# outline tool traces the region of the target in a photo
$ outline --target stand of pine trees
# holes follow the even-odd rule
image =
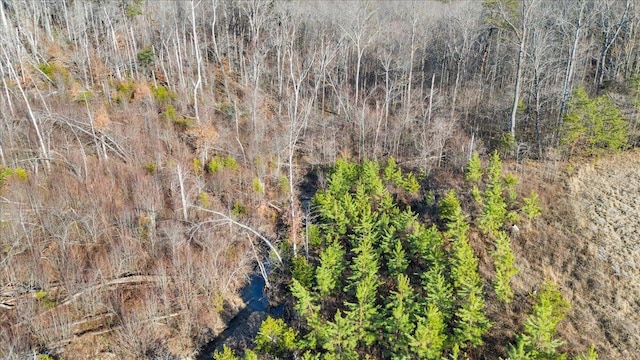
[[[495,265],[494,288],[496,298],[507,306],[514,299],[510,280],[518,271],[509,236],[504,230],[505,223],[522,212],[530,222],[539,212],[530,210],[537,200],[534,194],[526,200],[524,209],[519,209],[513,186],[518,181],[512,176],[503,176],[499,156],[495,153],[484,170],[477,154],[473,156],[468,168],[469,192],[482,203],[475,219],[466,214],[455,191],[449,190],[438,203],[438,216],[431,225],[418,221],[418,214],[399,198],[417,200],[420,187],[417,177],[403,172],[391,158],[384,165],[368,160],[359,165],[339,159],[329,176],[327,188],[319,191],[313,199],[313,212],[318,215],[309,230],[309,256],[298,255],[292,259],[290,294],[294,299],[295,319],[289,324],[270,318],[264,323],[253,349],[245,352],[245,359],[350,359],[463,359],[471,357],[483,346],[485,336],[492,326],[484,310],[488,291],[478,270],[478,259],[468,239],[471,224],[477,223],[481,234],[494,240],[495,248],[490,251]],[[562,342],[554,337],[556,326],[566,314],[569,305],[552,283],[545,284],[525,324],[522,334],[516,335],[507,355],[514,359],[567,358],[557,351]],[[238,359],[231,349],[216,353],[215,359]]]

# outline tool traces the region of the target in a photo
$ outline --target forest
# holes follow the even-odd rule
[[[155,359],[194,358],[244,306],[240,293],[253,272],[264,274],[273,296],[286,308],[283,318],[267,318],[251,349],[222,348],[214,358],[386,358],[557,359],[632,358],[639,342],[622,314],[640,313],[635,297],[626,302],[606,297],[601,276],[617,279],[636,262],[623,262],[623,271],[593,259],[611,259],[584,240],[565,195],[577,182],[572,179],[618,154],[633,154],[640,143],[639,115],[640,99],[640,3],[636,0],[451,0],[447,1],[221,0],[3,0],[0,11],[0,358],[94,358]]]

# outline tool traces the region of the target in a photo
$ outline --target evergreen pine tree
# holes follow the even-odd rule
[[[310,318],[316,316],[319,310],[319,306],[316,305],[315,306],[313,296],[298,280],[294,279],[292,280],[291,291],[292,295],[296,298],[296,304],[294,308],[298,314],[305,318]]]
[[[423,306],[425,310],[431,305],[436,306],[441,313],[445,322],[449,321],[453,315],[454,299],[454,295],[452,286],[445,276],[444,271],[444,265],[433,266],[421,275],[422,279],[422,285],[424,292],[424,304]]]
[[[488,179],[487,184],[487,188],[485,191],[484,208],[479,222],[479,226],[482,231],[487,234],[493,234],[503,226],[507,215],[506,203],[502,193],[504,188],[501,176],[501,171],[502,163],[497,152],[494,152],[490,158],[487,170]]]
[[[239,360],[239,359],[231,349],[225,344],[222,351],[216,350],[213,355],[213,359],[216,360]]]
[[[515,266],[515,257],[511,248],[510,239],[508,235],[504,232],[500,231],[497,236],[495,242],[496,249],[493,253],[493,257],[496,274],[494,282],[494,288],[498,299],[503,302],[507,303],[511,303],[513,296],[513,292],[511,288],[511,278],[517,274],[519,270]]]
[[[259,331],[254,341],[255,343],[255,350],[267,354],[274,356],[281,356],[296,349],[296,333],[291,327],[284,323],[284,319],[275,319],[269,316],[262,323]]]
[[[301,347],[315,348],[325,343],[327,338],[326,327],[319,315],[320,306],[315,304],[312,294],[299,282],[295,279],[292,279],[291,292],[296,300],[294,310],[305,320],[307,327],[310,331],[305,337],[304,341],[301,341]]]
[[[404,274],[398,274],[396,280],[396,291],[391,291],[390,302],[387,306],[389,314],[384,321],[385,338],[388,342],[388,347],[393,358],[409,357],[409,337],[413,332],[415,326],[412,321],[414,297],[409,278]]]
[[[479,156],[477,152],[473,152],[472,156],[469,161],[467,165],[465,179],[472,183],[478,183],[482,178],[483,174],[482,169],[482,165]]]
[[[345,252],[340,243],[336,242],[329,245],[322,253],[320,257],[320,264],[316,269],[316,280],[318,292],[321,297],[326,297],[335,289],[339,286],[340,278],[344,270],[344,259]]]
[[[353,234],[352,235],[357,237],[365,235],[370,235],[376,238],[377,236],[376,230],[377,220],[377,213],[373,212],[370,201],[370,197],[366,194],[362,186],[358,186],[356,192],[356,196],[354,199],[354,208],[355,212],[351,217],[350,222],[352,225]],[[353,246],[357,246],[357,242],[355,242]]]
[[[540,202],[538,194],[533,190],[531,190],[529,197],[524,198],[523,201],[525,205],[520,209],[530,223],[536,218],[541,215],[542,209],[538,202]]]
[[[378,256],[373,247],[374,237],[367,235],[361,237],[359,242],[358,247],[351,249],[356,255],[350,266],[351,271],[351,275],[349,276],[350,284],[347,284],[345,291],[351,293],[359,281],[371,275],[377,275],[379,268],[379,261]]]
[[[345,360],[355,360],[359,358],[356,349],[358,340],[356,324],[347,316],[343,316],[342,312],[339,309],[334,316],[334,321],[329,321],[326,325],[328,341],[323,346],[323,348],[328,351],[330,356],[326,358]]]
[[[311,288],[313,283],[314,275],[314,270],[312,266],[308,262],[304,256],[297,255],[292,260],[292,268],[291,270],[292,274],[292,278],[295,279],[301,283],[303,287],[307,288]]]
[[[478,260],[466,238],[468,226],[454,191],[450,191],[441,203],[441,216],[448,220],[447,226],[448,228],[447,235],[452,241],[452,252],[450,256],[451,274],[458,303],[458,308],[455,312],[454,337],[454,342],[464,349],[470,346],[477,346],[482,344],[482,336],[489,327],[489,323],[484,312],[484,299],[482,295],[482,281],[478,272]]]
[[[345,234],[347,230],[348,219],[341,200],[328,191],[320,191],[314,196],[313,200],[315,207],[323,220],[330,225],[322,226],[322,227],[325,232],[341,235]]]
[[[392,251],[391,256],[387,264],[389,270],[390,276],[394,277],[404,272],[407,268],[409,264],[407,257],[400,239],[397,239],[394,247]]]
[[[595,350],[594,346],[591,346],[587,352],[588,353],[583,353],[575,357],[574,360],[596,360],[598,359],[598,355],[596,351]]]
[[[340,197],[351,189],[354,181],[358,174],[358,169],[356,164],[343,159],[338,159],[335,164],[331,175],[328,181],[329,185],[327,190],[336,197]]]
[[[513,206],[514,205],[517,198],[516,187],[516,186],[519,182],[519,179],[513,174],[510,173],[505,176],[504,177],[504,184],[506,187],[507,192],[508,196],[509,207]]]
[[[483,205],[484,203],[484,201],[482,197],[482,194],[477,185],[473,185],[471,192],[473,198],[479,205]]]
[[[490,324],[484,312],[485,303],[481,293],[474,289],[462,300],[462,304],[455,314],[456,318],[454,329],[454,341],[463,349],[483,345],[482,337],[490,326]]]
[[[454,190],[449,190],[446,194],[444,198],[440,201],[438,211],[440,218],[444,220],[448,229],[450,229],[458,225],[454,224],[460,219],[464,219],[460,203]]]
[[[381,228],[379,237],[380,239],[379,249],[380,253],[385,256],[391,256],[393,250],[397,239],[397,233],[394,225],[388,224],[386,225],[388,226]]]
[[[380,177],[380,168],[377,161],[367,161],[362,162],[361,169],[361,174],[358,180],[358,186],[362,186],[368,196],[372,198],[376,198],[381,195],[384,190],[384,186],[381,178]]]
[[[419,359],[441,359],[443,349],[444,349],[446,338],[445,329],[445,325],[442,314],[436,305],[430,304],[428,308],[426,317],[418,317],[416,329],[411,339],[411,350]]]
[[[383,172],[384,174],[384,181],[389,182],[396,184],[398,187],[402,182],[403,178],[402,177],[402,172],[400,168],[398,168],[395,160],[393,157],[389,157],[389,158]]]
[[[594,98],[590,98],[583,87],[579,87],[574,92],[569,105],[569,111],[565,116],[563,124],[564,128],[563,135],[561,140],[564,145],[568,147],[571,153],[577,153],[585,151],[591,155],[605,150],[619,150],[625,147],[627,143],[628,124],[620,110],[607,94]]]
[[[408,193],[412,194],[416,194],[418,193],[420,189],[420,185],[416,177],[411,173],[407,173],[407,174],[403,176],[401,184],[400,184],[402,189]]]
[[[259,360],[259,358],[256,352],[252,351],[254,350],[247,349],[246,351],[245,349],[244,360]]]
[[[369,274],[358,282],[356,286],[356,303],[345,302],[346,308],[350,310],[346,314],[349,319],[356,325],[356,339],[363,342],[366,346],[370,346],[376,339],[377,325],[375,318],[379,310],[376,304],[379,282],[377,274]]]
[[[553,283],[546,281],[543,286],[537,297],[531,314],[527,317],[522,334],[518,336],[516,344],[511,346],[509,352],[509,356],[520,356],[520,358],[527,358],[521,356],[529,356],[534,359],[566,359],[566,354],[558,354],[556,349],[564,343],[555,337],[558,323],[564,319],[570,307],[569,303],[564,299],[561,293]]]

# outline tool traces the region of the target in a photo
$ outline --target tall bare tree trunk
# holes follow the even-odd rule
[[[179,185],[181,201],[182,205],[182,212],[184,221],[188,221],[188,204],[186,196],[184,180],[184,176],[182,167],[179,164],[176,169],[177,173]]]
[[[195,8],[200,4],[199,0],[196,5],[196,0],[192,0],[191,3],[192,36],[194,51],[196,59],[197,75],[197,79],[193,86],[193,96],[195,117],[198,124],[200,124],[200,118],[198,104],[198,92],[201,88],[202,78],[201,70],[202,66],[202,58],[199,50],[199,46],[197,34],[196,23]]]
[[[510,122],[510,133],[513,139],[515,139],[516,125],[516,120],[519,101],[522,73],[523,64],[525,53],[526,36],[527,36],[526,26],[523,26],[522,36],[520,40],[518,56],[516,67],[516,75],[515,79],[513,99]]]
[[[609,50],[615,42],[623,28],[629,20],[628,15],[631,4],[630,0],[626,0],[625,8],[618,22],[614,26],[614,30],[612,34],[609,29],[606,28],[606,24],[603,24],[603,38],[598,65],[596,81],[596,87],[601,88],[603,84],[607,57]],[[609,8],[605,9],[607,16],[611,11]]]
[[[5,49],[2,48],[6,61],[9,72],[9,74],[13,76],[14,80],[27,107],[28,112],[31,123],[36,133],[37,138],[40,149],[40,160],[44,162],[45,166],[45,169],[48,173],[50,170],[50,157],[41,132],[38,119],[36,117],[33,111],[29,100],[22,86],[21,82],[12,66],[8,55]]]
[[[573,75],[580,36],[583,24],[584,11],[586,2],[583,0],[579,0],[580,7],[579,12],[574,34],[574,39],[573,44],[567,64],[564,81],[561,102],[556,122],[556,128],[554,136],[556,144],[557,145],[559,141],[559,132],[562,125],[562,121],[564,114],[566,111],[567,104],[571,90]]]

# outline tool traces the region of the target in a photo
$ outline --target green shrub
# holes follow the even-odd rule
[[[223,101],[219,106],[219,112],[223,115],[225,119],[233,119],[233,118],[235,114],[235,109],[233,105],[225,101]]]
[[[203,172],[203,169],[202,164],[199,158],[195,157],[192,162],[194,174],[199,175]]]
[[[69,79],[69,73],[67,69],[60,65],[54,62],[48,62],[50,63],[43,62],[38,65],[38,69],[52,82],[56,82],[56,78],[61,77],[63,81],[67,82]]]
[[[223,160],[224,167],[234,171],[237,171],[239,168],[237,163],[234,157],[230,155],[227,155]]]
[[[114,102],[119,103],[127,103],[131,100],[136,89],[136,84],[130,79],[126,79],[126,80],[118,82],[116,87],[117,93],[114,98]]]
[[[208,171],[212,174],[218,173],[224,169],[228,169],[232,171],[238,171],[239,167],[235,159],[230,155],[224,156],[224,157],[216,155],[211,159],[207,165]]]
[[[38,300],[45,308],[46,309],[50,309],[56,306],[57,305],[56,301],[49,299],[49,295],[47,291],[41,289],[37,291],[34,295],[37,301]]]
[[[160,86],[155,86],[151,89],[154,99],[159,103],[163,104],[175,99],[175,94],[166,88],[165,86],[159,85]]]
[[[194,120],[185,118],[177,118],[171,121],[174,125],[182,130],[185,130],[193,126],[194,122]]]
[[[289,194],[291,189],[290,188],[289,179],[285,176],[280,176],[279,179],[279,184],[280,192],[285,195],[287,195]]]
[[[54,75],[56,71],[56,67],[55,64],[51,63],[40,63],[37,68],[51,80],[53,80]]]
[[[202,192],[199,196],[199,202],[201,206],[205,208],[209,208],[211,205],[211,201],[208,194],[206,192]]]
[[[253,180],[252,185],[253,190],[257,193],[261,193],[261,194],[265,192],[264,186],[261,180],[257,177],[256,176]]]
[[[132,18],[139,15],[142,15],[142,8],[143,0],[132,0],[134,1],[129,1],[126,3],[126,7],[125,14],[128,18]]]
[[[21,181],[25,181],[28,180],[28,174],[26,170],[24,168],[18,167],[14,169],[10,168],[4,168],[4,169],[0,167],[0,188],[2,188],[8,177],[12,177],[16,178]]]
[[[119,82],[116,88],[118,92],[128,93],[132,93],[134,92],[136,87],[132,80],[131,79],[127,79],[127,80]]]
[[[172,105],[168,105],[164,111],[163,114],[164,118],[170,121],[174,121],[176,119],[176,115],[177,113],[175,107]]]
[[[149,163],[144,166],[145,171],[149,174],[153,174],[155,173],[157,169],[157,165],[153,163]]]
[[[9,168],[3,168],[5,169],[0,168],[0,188],[3,186],[6,180],[6,178],[12,174],[12,170]]]
[[[86,91],[81,91],[77,96],[75,100],[79,103],[82,104],[87,104],[92,96],[92,92],[89,90],[84,90]]]
[[[27,171],[24,168],[18,167],[14,169],[13,170],[13,175],[17,177],[20,180],[24,181],[28,180],[28,175]]]
[[[241,217],[247,215],[247,209],[239,202],[235,202],[232,211],[231,209],[231,214],[235,216],[236,217]]]
[[[207,166],[208,171],[212,174],[214,174],[222,170],[223,166],[222,158],[215,156],[214,158],[210,160]]]
[[[152,46],[148,45],[149,46],[146,46],[138,52],[137,56],[138,62],[141,66],[147,66],[151,64],[154,60],[155,55]]]

